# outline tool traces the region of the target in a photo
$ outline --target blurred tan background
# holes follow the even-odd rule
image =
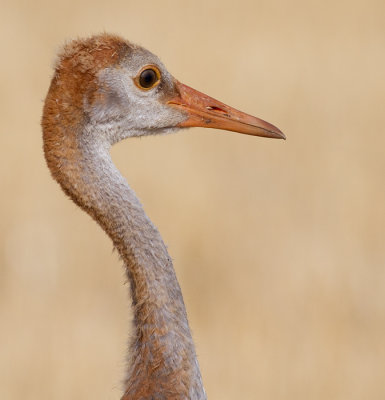
[[[258,116],[280,127],[288,136],[287,142],[264,139],[211,130],[195,129],[175,135],[126,141],[114,147],[112,157],[137,193],[169,246],[184,295],[209,399],[339,399],[385,399],[385,27],[384,1],[191,1],[1,1],[0,120],[0,399],[119,399],[121,391],[130,318],[128,292],[122,266],[108,238],[94,222],[66,198],[50,176],[43,160],[40,121],[42,106],[52,72],[51,66],[58,46],[66,39],[107,30],[117,33],[154,51],[178,79],[235,107]]]

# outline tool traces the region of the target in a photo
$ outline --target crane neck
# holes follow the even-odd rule
[[[147,216],[134,192],[112,162],[109,151],[109,144],[97,140],[98,132],[84,132],[80,135],[70,134],[63,134],[58,130],[59,140],[51,141],[56,143],[68,141],[67,146],[70,150],[66,152],[50,144],[50,140],[44,142],[47,162],[55,179],[60,183],[64,191],[84,210],[94,218],[110,237],[124,262],[131,289],[134,318],[134,332],[131,336],[129,365],[125,386],[124,400],[153,399],[183,399],[202,400],[206,399],[180,287],[178,283],[170,256],[158,231]]]

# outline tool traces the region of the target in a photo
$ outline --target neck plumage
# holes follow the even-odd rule
[[[134,317],[134,332],[130,346],[130,361],[123,400],[152,399],[185,399],[202,400],[206,398],[198,365],[181,292],[170,257],[158,231],[148,218],[135,194],[113,164],[109,152],[109,145],[93,142],[97,136],[96,132],[77,135],[58,132],[59,140],[45,141],[46,159],[53,175],[65,191],[76,203],[96,220],[111,238],[120,255],[124,261],[131,288]],[[67,144],[68,152],[56,148],[56,143],[72,142]]]

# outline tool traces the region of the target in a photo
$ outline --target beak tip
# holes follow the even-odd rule
[[[278,139],[281,139],[286,140],[286,136],[282,131],[275,127],[274,126],[274,131],[272,128],[269,133],[270,133],[267,137]]]
[[[271,130],[274,132],[275,136],[277,139],[281,139],[286,140],[286,135],[278,128],[272,125],[271,125],[273,129]]]

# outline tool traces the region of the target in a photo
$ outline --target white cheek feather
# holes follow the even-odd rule
[[[90,119],[87,130],[95,134],[102,135],[112,144],[127,137],[140,136],[173,132],[179,129],[177,125],[188,117],[178,110],[166,105],[159,100],[159,95],[156,90],[142,91],[136,86],[126,70],[109,68],[99,72],[100,90],[103,95],[103,102],[92,104],[84,104],[85,109],[89,112]]]

